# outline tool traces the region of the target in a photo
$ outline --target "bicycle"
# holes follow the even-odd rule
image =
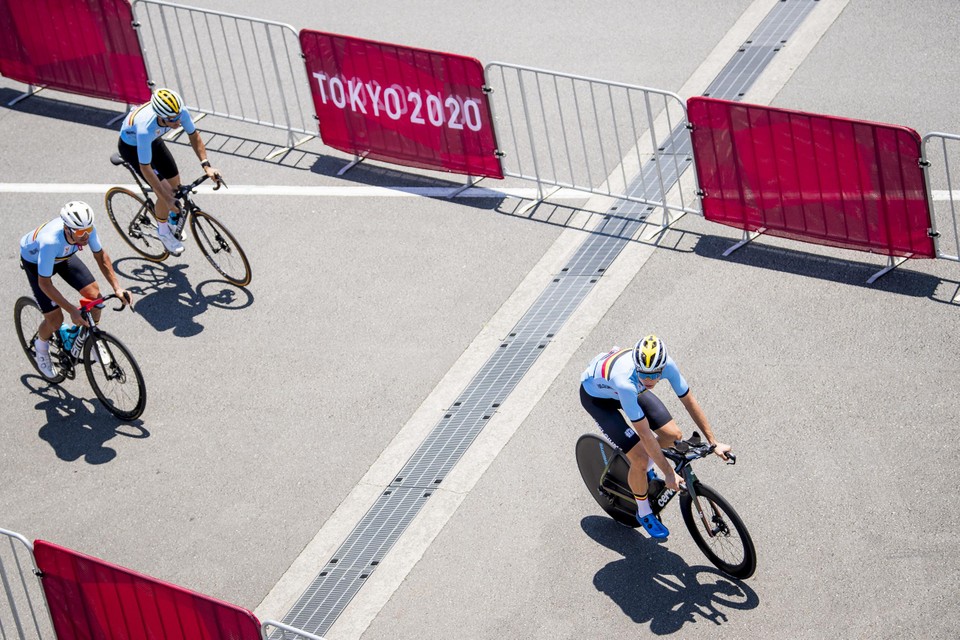
[[[685,525],[699,548],[717,568],[735,578],[747,579],[755,572],[757,559],[755,547],[745,524],[727,500],[714,489],[702,483],[693,471],[692,462],[712,454],[715,446],[705,443],[697,431],[688,440],[678,441],[669,449],[663,449],[664,455],[674,463],[676,474],[684,479],[685,485],[680,491],[680,507]],[[602,509],[619,523],[635,528],[639,526],[636,516],[637,503],[627,481],[630,464],[625,455],[616,447],[604,439],[593,434],[583,434],[576,444],[576,458],[581,475],[588,489]],[[650,508],[658,515],[677,493],[665,489],[661,478],[649,482]],[[728,452],[729,464],[736,464],[736,457]]]
[[[179,186],[174,193],[176,199],[181,205],[176,224],[173,230],[176,237],[182,241],[186,224],[189,218],[191,231],[202,253],[214,268],[229,282],[241,288],[249,285],[252,275],[249,262],[246,255],[235,238],[222,222],[200,208],[190,197],[196,187],[208,178],[205,174],[192,183]],[[155,213],[155,203],[150,194],[152,190],[129,163],[122,158],[118,152],[111,157],[111,162],[117,166],[123,166],[130,172],[141,191],[142,197],[123,187],[113,187],[106,192],[105,205],[110,219],[120,235],[129,246],[146,259],[156,262],[162,262],[170,255],[158,236]],[[227,185],[221,178],[215,190]]]
[[[146,403],[146,388],[140,368],[129,350],[120,340],[99,328],[93,318],[91,310],[116,297],[122,303],[113,310],[121,310],[127,305],[115,293],[95,300],[81,299],[80,314],[89,326],[80,328],[69,350],[65,349],[59,331],[55,331],[50,340],[50,359],[56,375],[52,378],[46,377],[38,368],[35,360],[36,352],[34,344],[43,315],[34,298],[22,296],[15,303],[15,325],[21,345],[30,362],[45,380],[56,385],[67,379],[75,379],[78,366],[82,361],[88,379],[98,399],[109,411],[122,420],[131,421],[141,417]]]

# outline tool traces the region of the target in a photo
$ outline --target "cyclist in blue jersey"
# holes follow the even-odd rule
[[[83,297],[92,300],[100,297],[100,289],[94,277],[76,254],[89,245],[101,271],[118,296],[128,304],[132,302],[132,295],[120,286],[109,256],[102,246],[94,224],[94,213],[88,203],[72,201],[63,206],[59,217],[40,226],[23,236],[20,242],[21,267],[25,270],[36,301],[43,315],[35,345],[37,366],[46,377],[53,378],[54,374],[49,353],[49,339],[64,321],[63,310],[67,311],[74,325],[86,325],[78,310],[78,306],[69,302],[53,283],[52,276],[58,274]],[[94,320],[99,321],[100,309],[94,308],[93,313]]]
[[[682,440],[682,432],[660,399],[653,393],[653,389],[661,379],[667,379],[689,414],[710,444],[716,444],[715,453],[725,460],[731,446],[717,442],[709,422],[674,361],[667,353],[664,343],[656,335],[648,335],[637,342],[633,349],[615,348],[594,358],[581,376],[580,397],[582,405],[595,420],[607,438],[624,452],[631,464],[628,481],[638,503],[637,518],[651,537],[662,539],[669,535],[669,531],[652,512],[647,495],[648,483],[655,465],[663,471],[666,487],[673,491],[679,490],[679,479],[660,449],[672,446],[675,440]]]
[[[158,235],[165,248],[174,255],[180,255],[185,249],[168,224],[168,216],[178,214],[173,193],[180,184],[179,171],[176,163],[162,139],[164,134],[181,126],[188,135],[190,143],[208,177],[219,183],[220,175],[207,158],[206,148],[196,127],[180,96],[170,89],[160,88],[154,92],[150,101],[131,110],[122,125],[118,147],[119,153],[150,185],[158,199],[155,212],[158,223]]]

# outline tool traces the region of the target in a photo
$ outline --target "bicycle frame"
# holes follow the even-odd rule
[[[693,461],[704,457],[713,451],[714,445],[707,446],[691,446],[686,442],[681,442],[686,447],[682,452],[675,449],[662,449],[664,456],[674,462],[674,471],[683,478],[685,486],[670,496],[670,501],[677,495],[684,492],[689,493],[700,517],[703,521],[708,531],[711,531],[695,488],[698,480],[692,466]],[[625,454],[617,449],[615,455],[607,460],[601,477],[599,490],[628,501],[634,501],[633,490],[627,485],[621,483],[611,471],[611,467],[617,460],[619,455],[625,458]],[[735,463],[735,458],[731,455],[731,464]],[[666,507],[665,503],[661,509]]]
[[[178,238],[182,238],[182,231],[189,216],[201,209],[190,196],[194,189],[210,177],[205,174],[188,185],[181,184],[174,191],[175,200],[183,202],[175,232]],[[123,162],[123,166],[131,173],[145,200],[149,205],[155,216],[156,201],[150,195],[156,192],[149,185],[128,162]],[[221,176],[220,181],[215,189],[219,189],[220,184],[226,185]]]

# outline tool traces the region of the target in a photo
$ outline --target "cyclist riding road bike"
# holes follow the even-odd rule
[[[175,235],[168,222],[169,216],[177,214],[174,193],[180,183],[179,170],[175,161],[161,138],[164,134],[181,126],[187,134],[191,145],[207,176],[216,182],[220,181],[220,172],[211,166],[204,143],[188,111],[184,108],[182,98],[171,89],[161,88],[154,92],[150,101],[132,109],[125,119],[121,129],[118,150],[121,156],[146,180],[158,198],[155,213],[158,223],[158,235],[165,248],[172,254],[179,256],[184,250],[183,245]]]
[[[682,440],[682,432],[660,399],[653,393],[653,389],[662,378],[667,379],[689,414],[710,444],[716,444],[715,453],[724,459],[732,447],[717,442],[706,416],[662,341],[656,335],[648,335],[637,342],[633,349],[622,349],[618,347],[594,357],[581,376],[580,397],[582,406],[594,419],[605,436],[624,452],[631,465],[627,479],[638,505],[637,519],[652,538],[663,539],[669,535],[669,531],[652,512],[648,498],[648,483],[654,464],[662,470],[666,487],[674,491],[679,491],[679,479],[660,449],[672,447],[675,440]]]
[[[90,247],[101,271],[118,296],[128,304],[132,302],[131,294],[120,286],[109,256],[102,246],[94,224],[94,212],[88,204],[78,201],[72,201],[63,206],[59,217],[40,226],[23,236],[20,242],[21,266],[25,271],[36,301],[44,315],[35,343],[37,367],[47,378],[55,377],[49,353],[49,341],[64,320],[63,309],[67,311],[73,324],[87,326],[78,309],[78,305],[71,304],[52,282],[52,275],[57,274],[85,298],[94,300],[100,297],[100,288],[92,274],[77,254],[86,246]],[[99,321],[100,309],[94,308],[93,313],[94,320]]]

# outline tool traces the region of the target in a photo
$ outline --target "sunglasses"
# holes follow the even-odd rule
[[[653,373],[645,373],[638,371],[638,377],[642,379],[658,379],[662,377],[662,371]]]
[[[83,229],[72,229],[73,236],[82,238],[88,236],[93,230],[93,226]]]

